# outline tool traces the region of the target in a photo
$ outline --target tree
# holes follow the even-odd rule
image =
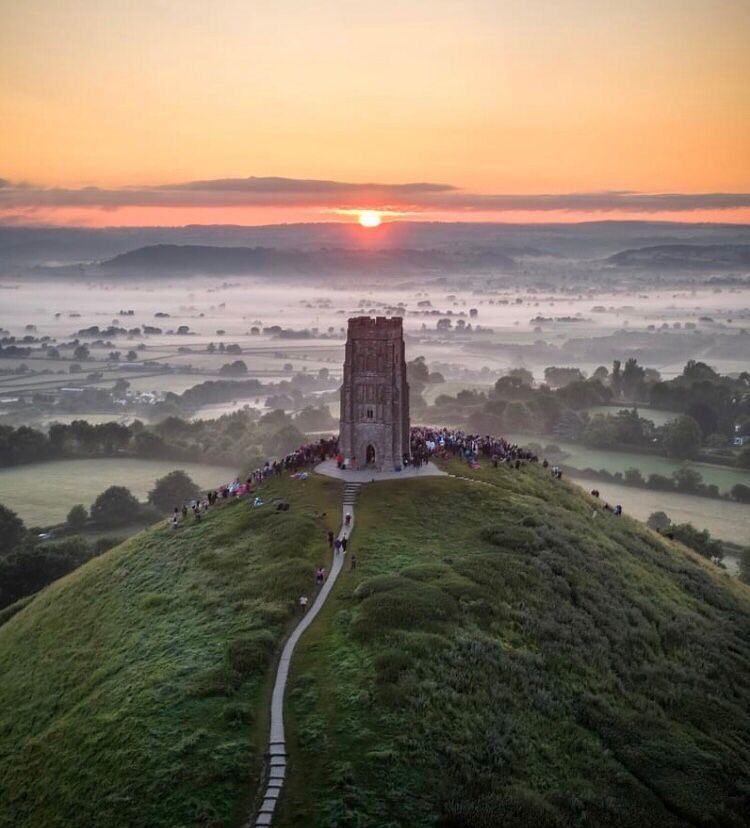
[[[712,380],[718,377],[717,373],[709,366],[705,363],[694,360],[689,360],[684,367],[682,376],[688,379],[697,380]]]
[[[575,441],[579,439],[583,430],[585,425],[583,420],[579,414],[572,409],[564,409],[560,414],[559,418],[554,430],[554,433],[562,438]]]
[[[698,489],[702,482],[702,475],[694,469],[687,465],[683,465],[677,470],[673,472],[672,477],[675,483],[675,487],[678,491],[687,492],[694,492]]]
[[[665,491],[670,491],[674,489],[674,482],[672,478],[657,473],[653,473],[649,475],[646,486],[649,488]]]
[[[231,363],[225,363],[220,369],[219,373],[223,376],[239,376],[246,375],[248,371],[247,364],[242,360],[236,360]]]
[[[338,423],[331,414],[330,409],[324,405],[317,408],[311,406],[307,406],[295,416],[294,423],[298,428],[307,433],[317,431],[336,431]]]
[[[106,454],[110,454],[117,450],[122,450],[126,448],[130,440],[131,436],[130,430],[127,426],[115,421],[111,421],[95,426],[96,436]]]
[[[200,490],[191,478],[182,470],[175,470],[156,481],[154,488],[148,493],[148,502],[163,512],[171,511],[176,506],[180,506],[183,502],[195,499],[200,495]]]
[[[609,370],[604,366],[600,366],[595,369],[592,375],[592,379],[597,380],[605,384],[609,377]]]
[[[115,382],[113,388],[113,393],[118,394],[123,394],[129,389],[131,385],[129,381],[123,378],[118,378]]]
[[[25,535],[25,529],[23,521],[18,516],[15,512],[0,504],[0,555],[8,552],[19,544]]]
[[[585,380],[582,372],[579,368],[571,367],[561,367],[551,366],[544,369],[545,382],[551,387],[556,388],[563,387],[573,382]]]
[[[521,380],[522,384],[530,387],[533,386],[534,380],[532,372],[527,369],[518,367],[520,368],[514,368],[508,371],[508,376],[517,378]]]
[[[555,392],[567,407],[579,410],[584,408],[607,403],[611,397],[612,392],[598,381],[594,380],[583,380],[572,382]]]
[[[423,356],[419,356],[407,363],[407,379],[410,384],[412,382],[429,383],[429,371]]]
[[[266,455],[270,457],[277,457],[282,456],[296,449],[304,443],[304,435],[293,425],[284,425],[279,430],[272,433],[263,440],[263,448]]]
[[[559,398],[552,393],[543,391],[536,394],[529,402],[529,406],[541,416],[544,422],[544,428],[545,432],[549,432],[553,430],[559,421],[563,408],[563,404]]]
[[[639,366],[636,359],[631,357],[626,362],[622,376],[622,387],[625,398],[632,400],[641,398],[644,384],[645,371],[643,367]]]
[[[750,503],[750,486],[738,483],[732,487],[731,492],[732,497],[739,502],[744,503]]]
[[[503,417],[505,428],[510,431],[514,431],[533,432],[539,430],[540,420],[538,416],[523,402],[514,401],[509,403],[506,408]]]
[[[525,398],[530,395],[530,387],[522,381],[522,377],[507,375],[498,379],[494,387],[494,391],[497,396],[506,399],[514,399]]]
[[[81,344],[76,347],[73,352],[73,359],[80,361],[85,361],[89,359],[90,355],[89,348],[85,344]]]
[[[714,407],[703,401],[697,401],[688,407],[685,413],[697,421],[701,429],[702,433],[707,434],[715,433],[719,428],[719,414]]]
[[[624,472],[623,481],[630,485],[645,485],[645,480],[641,472],[638,468],[629,468]]]
[[[671,522],[667,514],[662,511],[658,511],[651,513],[647,520],[647,525],[654,530],[665,530],[670,526]]]
[[[662,446],[667,456],[682,459],[689,459],[697,454],[701,446],[701,432],[700,427],[694,419],[686,415],[682,415],[664,425],[662,429]]]
[[[591,421],[585,427],[581,436],[582,441],[587,445],[598,448],[612,448],[616,443],[617,434],[613,419],[609,416],[598,414],[591,419]]]
[[[720,542],[711,538],[710,534],[707,530],[699,531],[690,523],[671,525],[670,530],[674,538],[710,560],[721,561],[724,555],[723,547]]]
[[[133,451],[137,456],[146,457],[157,457],[162,456],[166,449],[165,441],[158,435],[149,431],[139,431],[134,438],[133,443]]]
[[[66,522],[70,529],[77,531],[83,529],[88,519],[88,512],[82,504],[77,504],[72,507],[67,516]]]
[[[623,378],[621,370],[621,364],[620,360],[613,360],[613,367],[610,379],[610,386],[616,399],[620,396],[622,390]]]
[[[132,523],[138,519],[141,509],[139,502],[126,487],[118,486],[111,486],[98,496],[91,508],[91,517],[94,523],[102,527],[123,526]]]

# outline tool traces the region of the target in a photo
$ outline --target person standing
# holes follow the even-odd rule
[[[328,541],[329,549],[333,549],[334,543],[334,532],[330,530],[328,532]]]
[[[350,557],[351,562],[350,567],[351,570],[354,570],[356,568],[357,560],[356,556],[353,552]]]
[[[346,553],[347,547],[348,539],[345,535],[341,540],[340,542],[341,548],[344,553]]]
[[[338,538],[336,538],[334,542],[335,553],[338,554],[340,553],[342,545],[342,541]]]

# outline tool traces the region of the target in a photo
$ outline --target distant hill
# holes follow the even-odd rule
[[[621,250],[667,244],[750,244],[750,225],[629,221],[586,222],[574,224],[511,224],[476,222],[432,222],[400,221],[383,225],[373,234],[365,235],[353,224],[336,222],[256,226],[214,225],[190,225],[182,227],[134,227],[88,228],[0,226],[0,265],[27,268],[39,265],[72,265],[106,260],[139,248],[158,244],[263,248],[303,251],[376,247],[380,249],[439,250],[462,253],[474,250],[498,250],[511,257],[530,256],[594,259],[611,255]]]
[[[627,517],[615,518],[573,486],[553,480],[542,468],[470,470],[454,461],[448,469],[483,480],[489,485],[444,477],[363,486],[350,548],[358,558],[355,570],[347,565],[325,609],[305,636],[293,661],[288,700],[289,775],[273,824],[283,827],[404,826],[411,828],[509,828],[745,826],[750,802],[750,590],[714,566]],[[290,512],[251,509],[241,502],[219,508],[197,525],[152,528],[48,587],[0,628],[0,825],[43,828],[240,826],[261,775],[272,659],[297,612],[297,596],[311,592],[312,567],[327,560],[325,531],[340,515],[341,484],[313,475],[307,480],[275,479],[268,494],[288,497]]]
[[[100,264],[104,271],[129,271],[138,275],[159,272],[221,275],[274,273],[315,276],[321,273],[336,272],[392,272],[400,274],[407,272],[435,273],[457,268],[470,269],[512,268],[516,265],[513,259],[499,251],[476,250],[463,254],[431,249],[425,250],[401,249],[347,249],[341,248],[305,251],[258,247],[236,247],[193,245],[153,245],[126,252]]]
[[[619,267],[636,267],[646,269],[666,268],[671,269],[739,269],[750,268],[750,245],[738,244],[704,245],[678,244],[667,244],[627,250],[622,251],[609,257],[607,261]]]

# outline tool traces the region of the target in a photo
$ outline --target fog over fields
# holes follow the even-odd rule
[[[648,382],[629,394],[569,404],[586,420],[634,408],[658,430],[682,414],[650,399],[650,382],[676,380],[690,359],[707,365],[718,375],[737,377],[750,367],[750,228],[742,225],[694,225],[652,222],[595,222],[577,225],[438,224],[398,222],[371,231],[345,224],[124,229],[0,228],[0,422],[13,427],[29,425],[45,433],[53,424],[91,423],[154,428],[168,416],[198,423],[241,411],[254,422],[273,410],[283,411],[300,436],[336,433],[346,319],[358,315],[402,315],[408,360],[423,362],[430,378],[417,389],[413,381],[412,421],[465,428],[480,422],[481,400],[493,397],[498,378],[523,368],[536,388],[546,386],[550,367],[579,369],[578,380],[631,359],[650,372]],[[723,512],[676,507],[679,498],[694,494],[648,492],[652,509],[692,516],[697,527],[734,542],[750,539],[747,507],[731,499],[732,486],[750,484],[750,471],[737,465],[732,441],[745,419],[715,421],[704,429],[724,429],[692,464],[707,485],[716,484]],[[674,474],[683,461],[666,458],[656,445],[585,445],[550,423],[522,428],[507,414],[492,425],[541,445],[560,444],[570,467],[620,474],[635,466],[644,474]],[[54,486],[44,486],[45,466],[16,467],[10,462],[2,471],[0,494],[33,526],[61,520],[76,501],[90,502],[104,485],[101,465],[88,481],[65,480],[65,463],[56,466]],[[214,463],[195,479],[207,485],[217,464],[230,476],[244,472],[248,458],[217,447],[192,457],[183,439],[159,459],[165,470],[189,463]],[[154,478],[150,467],[135,475],[132,467],[147,460],[129,457],[127,468],[111,457],[113,483],[131,484],[141,498]]]

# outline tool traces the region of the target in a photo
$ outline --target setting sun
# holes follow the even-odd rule
[[[381,216],[377,211],[371,210],[365,210],[360,213],[359,220],[360,225],[367,228],[373,228],[378,227],[381,223]]]

